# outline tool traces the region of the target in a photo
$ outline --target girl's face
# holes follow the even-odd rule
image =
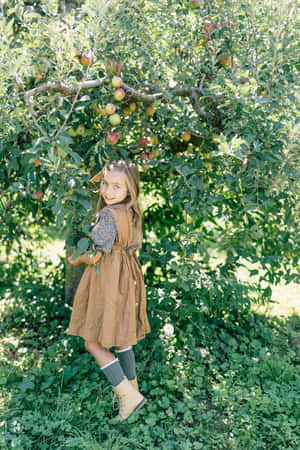
[[[125,199],[128,194],[128,189],[125,177],[123,173],[117,170],[112,169],[112,170],[106,172],[105,176],[102,178],[100,186],[100,192],[105,201],[107,205],[111,205],[120,202]]]

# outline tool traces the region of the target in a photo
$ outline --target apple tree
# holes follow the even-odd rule
[[[122,157],[132,159],[140,168],[144,199],[151,195],[151,205],[144,210],[145,243],[140,257],[145,266],[145,277],[160,316],[166,321],[174,319],[183,326],[199,322],[203,314],[226,316],[247,311],[251,301],[265,303],[271,300],[271,285],[284,279],[288,282],[300,279],[296,270],[299,258],[299,95],[296,88],[299,80],[299,63],[296,58],[296,2],[292,0],[275,2],[218,0],[212,1],[101,1],[87,0],[70,9],[57,1],[40,3],[37,9],[25,2],[7,1],[1,11],[0,95],[1,109],[1,224],[2,238],[10,244],[20,236],[20,220],[55,226],[66,238],[66,247],[77,247],[78,254],[85,251],[89,242],[90,225],[97,196],[97,186],[89,183],[90,178],[102,168],[104,162]],[[249,268],[250,282],[240,281],[237,271],[245,266]],[[223,259],[213,260],[214,253],[222,254]]]

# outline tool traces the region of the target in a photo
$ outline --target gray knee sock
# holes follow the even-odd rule
[[[127,349],[123,350],[116,351],[119,360],[124,373],[128,379],[129,380],[133,380],[136,376],[136,369],[134,353],[131,345]]]
[[[124,379],[124,373],[121,367],[120,362],[117,358],[111,362],[101,367],[101,369],[107,377],[114,387],[121,383]]]

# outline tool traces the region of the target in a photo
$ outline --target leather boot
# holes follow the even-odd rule
[[[112,387],[114,393],[118,396],[119,400],[119,413],[116,419],[122,422],[127,419],[132,412],[137,411],[146,404],[146,400],[143,395],[136,390],[128,379],[125,377],[123,381],[118,385]]]
[[[132,385],[136,390],[137,391],[139,391],[137,379],[137,377],[133,378],[135,379],[129,380]]]

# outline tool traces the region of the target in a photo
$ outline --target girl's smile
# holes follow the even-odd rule
[[[124,200],[128,194],[128,190],[126,180],[124,174],[116,170],[109,170],[106,174],[101,181],[100,190],[102,196],[107,204],[111,204],[118,203]]]

